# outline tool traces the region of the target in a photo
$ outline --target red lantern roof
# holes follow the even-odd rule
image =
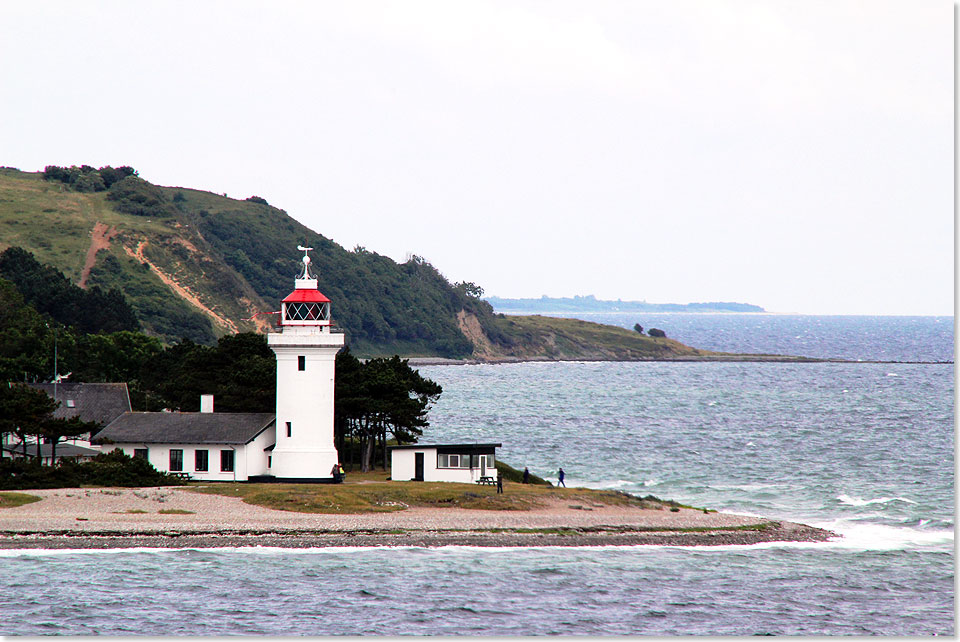
[[[296,289],[281,302],[286,303],[296,303],[307,302],[326,303],[331,301],[329,299],[316,289]]]

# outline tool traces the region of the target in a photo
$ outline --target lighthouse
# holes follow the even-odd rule
[[[334,443],[334,392],[335,356],[344,344],[344,334],[331,331],[331,301],[318,290],[317,279],[311,274],[309,253],[313,248],[297,246],[302,252],[303,273],[295,280],[295,290],[282,301],[279,332],[267,334],[268,344],[276,356],[276,440],[272,455],[271,473],[279,480],[302,481],[326,481],[332,479],[332,468],[340,461]]]

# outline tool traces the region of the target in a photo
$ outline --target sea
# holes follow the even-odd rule
[[[568,485],[650,495],[727,512],[804,522],[839,534],[830,542],[704,547],[386,548],[67,551],[4,551],[0,576],[0,631],[5,635],[496,635],[955,635],[954,321],[952,317],[853,317],[664,313],[583,315],[591,321],[662,328],[668,336],[704,349],[845,359],[844,363],[611,363],[581,362],[430,366],[419,369],[444,387],[422,440],[426,443],[495,442],[499,459],[554,481],[561,466]]]

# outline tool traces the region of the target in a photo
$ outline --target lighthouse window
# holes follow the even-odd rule
[[[305,356],[298,356],[298,370],[301,371],[305,371]]]
[[[234,451],[230,450],[221,450],[221,472],[234,472]]]
[[[287,437],[291,437],[292,435],[292,423],[290,422],[285,422],[286,424],[286,429]]]

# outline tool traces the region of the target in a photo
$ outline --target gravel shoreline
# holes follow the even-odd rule
[[[632,531],[619,529],[586,531],[576,530],[558,532],[476,531],[435,531],[375,532],[353,531],[278,532],[144,533],[6,533],[0,534],[0,550],[59,549],[185,549],[267,547],[295,549],[341,547],[432,547],[453,546],[486,547],[529,547],[638,546],[642,545],[689,546],[749,545],[765,542],[823,542],[837,535],[829,531],[789,522],[773,522],[764,530],[717,530],[692,532],[670,531]]]
[[[65,489],[24,491],[42,501],[0,509],[0,550],[39,549],[181,548],[248,547],[315,548],[319,547],[462,546],[498,547],[563,546],[620,546],[653,545],[688,546],[827,541],[836,533],[796,523],[691,509],[661,510],[557,500],[551,504],[530,510],[502,511],[412,507],[397,512],[352,514],[323,514],[282,511],[244,503],[238,498],[197,493],[171,487],[128,489]]]

